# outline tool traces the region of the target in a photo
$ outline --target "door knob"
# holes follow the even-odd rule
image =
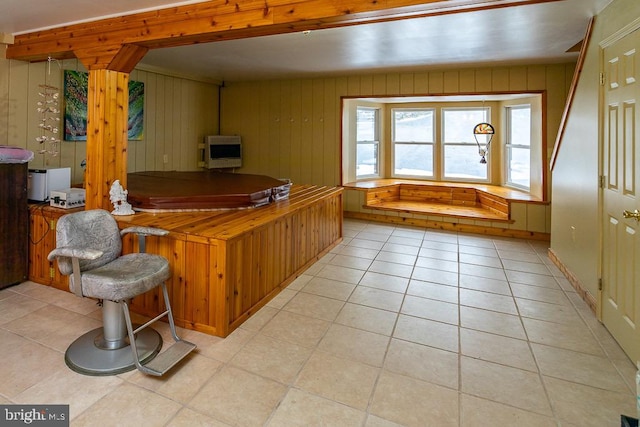
[[[637,221],[640,221],[640,212],[636,208],[633,212],[625,210],[623,212],[623,217],[626,218],[633,218]]]

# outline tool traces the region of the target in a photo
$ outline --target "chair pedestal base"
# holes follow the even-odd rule
[[[106,349],[96,346],[96,342],[100,342],[103,334],[103,327],[88,332],[78,338],[69,346],[65,354],[65,361],[68,367],[77,372],[86,375],[100,376],[115,375],[133,370],[137,367],[134,362],[132,349],[129,345],[116,349]],[[146,328],[136,333],[136,344],[141,364],[154,358],[159,352],[162,346],[162,338],[158,332],[150,328]]]

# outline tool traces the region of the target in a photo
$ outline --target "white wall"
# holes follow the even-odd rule
[[[148,71],[134,70],[130,76],[131,80],[145,82],[144,138],[140,141],[130,141],[128,145],[128,171],[161,170],[197,170],[198,154],[197,146],[205,135],[217,133],[219,125],[218,103],[219,87],[213,83],[198,81],[185,77],[176,77]],[[43,147],[34,139],[41,134],[37,109],[39,85],[46,84],[59,87],[61,98],[63,91],[63,69],[84,70],[77,60],[69,60],[62,63],[30,63],[5,59],[3,53],[0,57],[0,145],[11,145],[29,149],[37,153]],[[47,154],[36,154],[34,160],[29,164],[29,168],[58,167],[72,167],[72,184],[82,184],[83,170],[79,165],[86,157],[86,142],[61,141],[58,157]],[[59,127],[60,140],[63,134],[62,120]]]
[[[563,138],[552,174],[553,179],[552,194],[553,205],[551,223],[551,248],[566,268],[576,276],[586,290],[593,296],[598,295],[598,286],[600,255],[599,191],[598,187],[599,165],[599,104],[600,42],[609,36],[640,17],[640,2],[636,0],[614,0],[606,9],[597,16],[588,50]]]

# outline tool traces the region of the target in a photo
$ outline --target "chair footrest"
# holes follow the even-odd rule
[[[149,374],[159,376],[164,374],[196,348],[196,345],[187,341],[181,340],[176,342],[163,352],[147,363],[143,365],[145,369],[150,371]]]

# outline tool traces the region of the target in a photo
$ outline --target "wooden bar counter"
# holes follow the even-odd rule
[[[168,285],[176,325],[210,334],[225,337],[277,294],[307,268],[342,240],[342,188],[305,185],[292,185],[288,198],[263,206],[249,209],[158,213],[140,212],[130,216],[115,216],[121,229],[133,225],[158,227],[170,231],[168,236],[147,238],[147,252],[160,254],[169,259],[172,272]],[[59,217],[72,211],[34,204],[31,208],[31,237],[29,257],[29,280],[68,291],[67,278],[60,275],[55,264],[47,261],[47,253],[55,247],[55,223]],[[157,289],[133,299],[132,310],[140,314],[154,316],[164,309]],[[128,236],[123,243],[124,253],[135,251],[134,240]]]

